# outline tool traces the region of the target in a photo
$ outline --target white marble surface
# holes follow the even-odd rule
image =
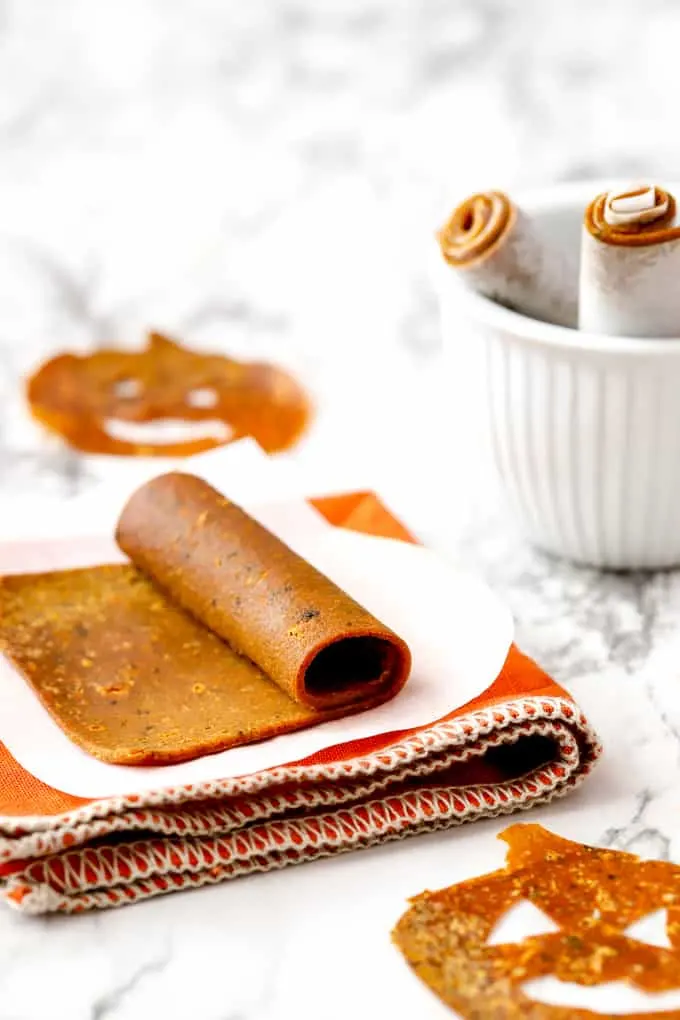
[[[47,352],[110,339],[136,344],[149,324],[231,352],[275,357],[293,366],[311,385],[321,406],[318,429],[296,457],[317,489],[371,482],[433,545],[482,573],[512,606],[521,643],[580,696],[605,740],[606,760],[583,793],[534,816],[567,835],[680,861],[680,577],[603,576],[545,560],[522,542],[470,453],[454,441],[434,301],[424,258],[431,234],[452,202],[474,187],[649,172],[678,177],[675,111],[680,72],[675,52],[680,13],[671,0],[618,2],[499,0],[121,0],[113,5],[82,0],[2,0],[0,8],[0,520],[5,499],[45,495],[71,496],[114,468],[64,452],[28,425],[18,394],[20,376]],[[283,1020],[446,1015],[415,982],[390,946],[388,934],[408,895],[499,864],[498,823],[484,824],[96,916],[35,921],[0,912],[0,1020]]]

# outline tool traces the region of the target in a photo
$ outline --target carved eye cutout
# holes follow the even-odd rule
[[[513,905],[498,921],[487,939],[486,946],[494,946],[504,944],[520,942],[529,937],[554,933],[559,931],[559,926],[529,900],[523,899]]]
[[[671,950],[675,948],[669,940],[666,927],[667,919],[667,909],[660,909],[644,916],[627,927],[622,933],[628,937],[655,947]]]
[[[133,377],[124,377],[114,382],[112,388],[113,393],[115,397],[121,400],[131,400],[140,396],[144,390],[141,381]]]
[[[207,386],[195,388],[189,391],[186,396],[186,402],[190,407],[198,409],[209,409],[216,406],[219,398],[216,390],[212,387]]]

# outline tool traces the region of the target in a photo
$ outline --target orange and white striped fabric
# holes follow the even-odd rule
[[[27,913],[74,912],[125,905],[140,899],[290,865],[528,807],[570,792],[589,774],[600,753],[599,741],[572,698],[513,645],[499,677],[482,696],[422,729],[389,733],[327,748],[303,760],[234,779],[159,789],[143,793],[87,801],[50,788],[24,770],[0,743],[0,894],[8,904]],[[313,505],[333,524],[366,533],[415,541],[371,492],[313,500]]]

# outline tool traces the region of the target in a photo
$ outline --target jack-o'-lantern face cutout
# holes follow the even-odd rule
[[[425,892],[416,897],[393,931],[393,939],[419,977],[460,1016],[477,1020],[524,1017],[534,1020],[574,1020],[615,1014],[536,1001],[527,985],[535,979],[551,977],[570,986],[597,986],[623,981],[631,991],[653,993],[680,989],[680,867],[663,861],[643,861],[631,854],[589,847],[554,836],[537,824],[511,826],[501,836],[509,845],[505,869],[435,892]],[[495,941],[493,931],[509,910],[525,900],[549,922],[542,932],[517,942]],[[665,911],[667,948],[633,937],[627,929],[657,911]],[[680,1018],[680,1008],[625,1014],[631,1016]]]
[[[177,457],[198,453],[246,436],[254,437],[268,454],[292,447],[306,427],[311,410],[305,393],[293,379],[279,368],[263,363],[242,363],[223,356],[193,352],[158,334],[150,334],[146,349],[138,353],[104,348],[86,356],[62,354],[45,363],[28,382],[27,394],[32,414],[41,423],[64,438],[72,446],[86,453]],[[166,426],[162,440],[157,442],[158,425]],[[176,433],[167,440],[167,431]]]

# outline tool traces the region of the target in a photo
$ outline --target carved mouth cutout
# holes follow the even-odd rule
[[[571,1010],[587,1010],[598,1016],[609,1017],[651,1014],[657,1017],[660,1011],[680,1010],[680,988],[661,992],[645,992],[623,981],[612,982],[589,987],[544,976],[521,985],[522,990],[532,1002],[553,1006],[567,1007]],[[672,1017],[679,1015],[674,1011]]]
[[[216,419],[209,419],[197,421],[185,421],[180,419],[166,418],[158,419],[148,422],[137,422],[116,418],[106,418],[103,423],[104,430],[112,439],[140,446],[159,444],[173,444],[193,442],[203,440],[214,440],[218,443],[225,443],[234,436],[234,431],[223,421]]]

